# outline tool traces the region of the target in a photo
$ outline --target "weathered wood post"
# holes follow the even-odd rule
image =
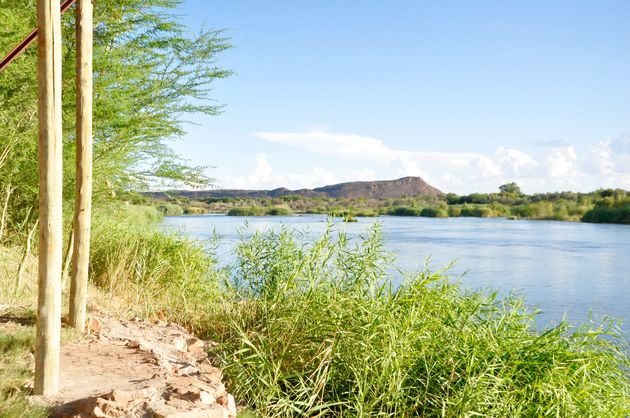
[[[76,181],[74,226],[73,230],[74,236],[73,257],[72,261],[70,295],[70,310],[69,315],[70,325],[81,331],[85,329],[89,253],[90,239],[91,209],[92,181],[92,55],[93,33],[93,11],[92,0],[78,0],[76,11],[76,36],[77,44],[76,67],[77,100],[76,107]]]
[[[39,271],[37,325],[35,357],[35,375],[34,390],[36,394],[47,395],[54,393],[58,390],[59,378],[59,368],[61,315],[62,222],[62,168],[61,49],[60,0],[37,0],[38,50],[38,66],[39,178]]]

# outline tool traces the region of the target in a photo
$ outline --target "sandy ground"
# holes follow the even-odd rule
[[[209,344],[196,338],[175,324],[152,324],[141,321],[120,321],[107,317],[90,317],[88,322],[91,335],[79,342],[63,344],[61,353],[60,390],[56,395],[46,398],[33,396],[33,401],[52,407],[54,417],[99,417],[214,418],[236,417],[236,406],[234,398],[227,392],[222,382],[221,370],[213,366],[206,352]]]

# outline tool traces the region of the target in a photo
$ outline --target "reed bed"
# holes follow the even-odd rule
[[[558,417],[626,417],[630,411],[630,384],[626,340],[612,321],[590,322],[574,328],[566,322],[539,332],[536,327],[536,314],[515,296],[499,298],[497,293],[467,290],[441,272],[423,271],[407,275],[403,284],[395,288],[391,277],[392,257],[384,251],[378,225],[361,242],[350,242],[344,234],[330,231],[307,243],[288,228],[243,237],[236,251],[237,257],[221,301],[215,305],[202,327],[206,334],[219,342],[217,353],[235,396],[263,417],[322,416],[353,417],[391,416],[464,417],[484,416],[501,417],[553,416]]]

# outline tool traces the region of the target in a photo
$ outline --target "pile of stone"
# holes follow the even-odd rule
[[[227,392],[222,380],[222,371],[213,365],[207,353],[210,344],[194,337],[179,325],[163,323],[153,324],[142,321],[119,321],[112,318],[93,317],[88,320],[92,334],[88,339],[62,346],[60,392],[53,397],[36,399],[52,408],[52,417],[69,418],[130,418],[134,417],[177,418],[235,418],[237,411],[236,404],[233,396]]]

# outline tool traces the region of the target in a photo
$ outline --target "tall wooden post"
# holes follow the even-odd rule
[[[60,0],[37,0],[38,48],[38,89],[39,99],[38,110],[39,132],[39,213],[40,217],[39,240],[39,273],[37,327],[35,357],[35,376],[34,389],[36,394],[48,395],[58,391],[59,375],[61,292],[62,245],[62,168],[61,49]]]
[[[76,175],[77,179],[75,201],[73,258],[72,262],[70,296],[70,325],[83,332],[85,328],[90,237],[92,181],[92,60],[93,25],[92,0],[78,0],[76,11],[76,33],[77,45],[76,68],[77,75],[76,134]]]

